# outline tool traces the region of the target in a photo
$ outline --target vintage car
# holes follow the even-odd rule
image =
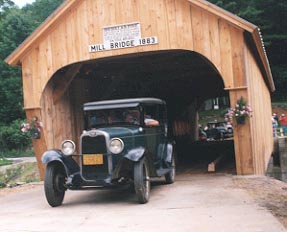
[[[145,203],[149,200],[151,184],[151,177],[165,177],[165,183],[173,183],[175,176],[175,160],[173,142],[168,139],[166,104],[163,100],[152,98],[138,98],[134,99],[111,100],[92,102],[84,104],[83,108],[84,112],[84,129],[78,142],[79,146],[77,151],[75,142],[70,140],[63,141],[61,149],[47,150],[42,157],[42,162],[46,165],[46,169],[44,183],[45,194],[48,202],[52,207],[58,206],[62,204],[66,189],[77,190],[94,188],[98,189],[126,185],[132,186],[135,191],[139,203]]]
[[[207,123],[207,127],[205,131],[207,135],[207,140],[220,140],[233,137],[233,129],[231,125],[229,125],[225,122],[217,121],[213,121],[215,122],[209,122]]]

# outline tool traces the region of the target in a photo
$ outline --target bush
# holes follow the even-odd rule
[[[24,150],[29,147],[31,146],[31,140],[27,134],[23,133],[20,129],[22,121],[19,119],[17,119],[7,126],[5,125],[0,126],[0,144],[1,150]]]
[[[21,157],[31,157],[35,156],[34,151],[32,148],[28,147],[28,148],[22,150],[22,149],[3,150],[0,151],[0,157],[10,158]]]

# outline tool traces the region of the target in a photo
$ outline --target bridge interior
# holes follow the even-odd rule
[[[197,113],[205,100],[222,96],[228,96],[228,91],[224,91],[224,84],[220,75],[212,63],[200,54],[191,51],[179,50],[170,50],[166,51],[161,51],[127,55],[86,61],[78,64],[77,72],[72,75],[74,79],[70,82],[69,91],[72,101],[81,104],[85,102],[101,100],[130,98],[141,97],[154,97],[162,99],[167,102],[170,134],[176,142],[179,163],[183,164],[198,165],[200,170],[209,162],[224,153],[228,153],[228,156],[234,164],[234,154],[233,141],[201,142],[191,133],[197,133],[198,119]],[[70,65],[58,71],[54,76],[63,75],[71,72],[73,65]],[[181,122],[185,129],[179,129],[182,131],[176,131],[174,126],[176,122]],[[51,84],[56,85],[56,78],[52,78]],[[74,101],[74,99],[81,99],[81,101]],[[80,104],[77,108],[82,109]]]

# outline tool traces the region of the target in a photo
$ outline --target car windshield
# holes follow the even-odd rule
[[[97,128],[101,126],[105,126],[117,124],[124,124],[139,125],[140,123],[140,112],[138,108],[118,108],[114,109],[109,109],[93,110],[85,111],[85,118],[86,126],[85,124],[86,129],[88,129]]]

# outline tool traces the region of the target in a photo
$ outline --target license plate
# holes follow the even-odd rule
[[[103,158],[103,154],[86,154],[88,155],[83,155],[83,164],[86,165],[100,165],[104,164]]]

